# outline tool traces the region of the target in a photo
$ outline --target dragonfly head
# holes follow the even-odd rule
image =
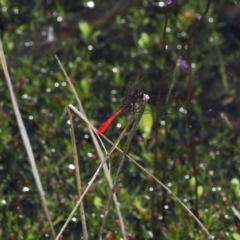
[[[145,94],[142,92],[138,90],[134,90],[134,94],[135,96],[136,97],[140,99],[145,100],[145,101],[149,99],[149,96],[146,94]]]

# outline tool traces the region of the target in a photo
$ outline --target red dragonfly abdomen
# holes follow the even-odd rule
[[[125,108],[123,107],[121,107],[118,111],[113,114],[98,128],[97,135],[99,135],[106,131],[106,130],[109,126],[115,119],[117,117],[122,113],[124,112]]]

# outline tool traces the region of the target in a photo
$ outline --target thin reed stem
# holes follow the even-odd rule
[[[84,110],[82,106],[81,101],[72,83],[63,66],[56,54],[55,57],[56,58],[61,69],[62,70],[65,77],[78,103],[78,107],[81,112],[81,113],[77,110],[71,105],[69,105],[69,108],[73,111],[87,124],[89,128],[89,132],[96,150],[101,162],[105,161],[104,160],[104,155],[102,150],[93,131],[92,127],[87,118]],[[116,194],[114,194],[113,198],[115,206],[118,216],[122,233],[123,237],[124,236],[126,235],[125,230],[124,223],[120,209],[118,202],[118,200]],[[110,177],[110,173],[107,165],[105,163],[103,166],[104,174],[105,174],[110,190],[112,187],[112,181]],[[101,139],[99,137],[100,142],[102,145],[105,150],[104,144],[103,146]],[[104,135],[101,136],[104,137]]]
[[[55,239],[56,240],[58,240],[72,218],[78,207],[87,193],[90,188],[95,180],[99,172],[109,158],[110,156],[117,146],[127,130],[131,124],[133,120],[133,117],[132,120],[129,121],[126,126],[109,151],[109,152],[105,157],[94,174],[80,198],[72,211]],[[78,115],[84,118],[84,116],[79,112],[71,105],[69,105],[69,108],[74,111]]]
[[[45,197],[45,195],[40,178],[38,172],[33,152],[27,132],[21,116],[21,114],[18,105],[17,100],[14,93],[10,77],[8,70],[6,61],[2,45],[2,42],[0,38],[0,58],[2,65],[4,73],[9,90],[13,107],[14,112],[17,120],[17,122],[23,142],[24,145],[28,156],[29,161],[36,184],[40,197],[44,212],[49,223],[52,233],[52,234],[55,238],[56,234],[54,228],[53,223],[51,219],[50,213],[48,209]]]
[[[149,172],[136,161],[131,157],[132,156],[127,155],[126,156],[130,162],[132,162],[155,181],[165,189],[168,193],[172,195],[175,200],[180,203],[183,208],[187,211],[200,226],[205,233],[207,234],[210,239],[214,239],[213,238],[209,232],[203,224],[185,204],[162,182]],[[107,156],[105,157],[104,162],[109,158],[114,149],[115,149],[121,153],[123,153],[123,150],[118,147],[117,146],[119,142],[118,140],[114,143],[108,139],[108,138],[103,135],[102,136],[107,142],[113,146]],[[85,120],[83,121],[87,121],[83,115],[75,108],[71,105],[69,107],[81,118]],[[133,119],[132,118],[120,136],[123,137],[123,135],[132,122]],[[86,190],[85,190],[83,194],[84,196],[90,187],[88,186]],[[97,171],[99,171],[100,170],[102,165],[101,165]],[[91,181],[95,181],[93,180],[92,179],[89,183],[90,186],[91,185]],[[69,216],[69,222],[71,218]],[[74,207],[77,209],[77,206]],[[81,200],[80,198],[79,201]],[[73,213],[74,215],[74,210]]]
[[[77,186],[79,198],[81,198],[82,192],[81,184],[80,169],[77,151],[75,136],[74,127],[73,125],[72,114],[70,110],[70,108],[68,108],[68,114],[70,119],[71,125],[70,131],[73,150],[74,164],[75,164],[76,174]],[[84,240],[88,240],[89,239],[87,227],[85,214],[83,200],[80,205],[80,209],[81,223],[82,224]]]
[[[120,165],[117,172],[111,191],[106,208],[105,214],[103,220],[99,235],[99,240],[102,240],[102,237],[103,233],[106,223],[110,206],[112,199],[114,193],[117,187],[121,171],[122,171],[123,166],[126,159],[127,154],[130,144],[135,133],[138,127],[138,125],[144,111],[147,101],[144,101],[142,108],[141,106],[141,110],[136,116],[132,116],[134,117],[134,123],[128,137],[126,142],[124,146],[122,159],[121,160]]]

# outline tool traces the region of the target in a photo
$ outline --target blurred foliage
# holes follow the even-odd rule
[[[60,230],[78,199],[72,153],[72,149],[66,108],[68,104],[78,105],[54,57],[54,52],[60,58],[76,89],[89,119],[95,126],[99,126],[112,112],[118,109],[129,81],[140,81],[141,87],[150,95],[157,95],[159,82],[163,69],[164,59],[163,44],[163,31],[167,32],[167,65],[162,93],[167,93],[173,87],[169,101],[163,101],[157,133],[159,137],[157,167],[158,177],[193,211],[195,196],[194,189],[197,184],[199,217],[210,233],[218,239],[239,239],[240,221],[232,210],[231,205],[240,211],[239,179],[240,173],[240,149],[239,72],[240,49],[239,44],[240,8],[237,1],[212,1],[210,8],[202,24],[194,34],[191,54],[194,79],[191,106],[192,131],[194,136],[197,167],[197,183],[193,173],[190,153],[189,134],[186,117],[186,103],[189,80],[187,70],[178,65],[179,56],[186,60],[188,55],[186,47],[188,33],[194,28],[206,7],[207,1],[178,1],[166,8],[165,2],[143,1],[121,1],[117,4],[113,1],[76,1],[72,0],[28,1],[0,1],[1,12],[0,21],[1,36],[15,92],[31,143],[56,231]],[[43,211],[27,157],[19,132],[3,73],[1,71],[0,92],[0,111],[1,115],[0,128],[0,187],[1,207],[0,218],[0,239],[53,239]],[[157,185],[153,190],[153,181],[130,162],[126,161],[117,192],[129,239],[150,239],[151,223],[151,215],[155,215],[154,239],[207,239],[205,234],[183,208]],[[109,190],[105,177],[102,172],[84,199],[84,204],[90,239],[97,239]],[[130,151],[146,169],[153,172],[156,114],[147,114],[143,118],[133,142]],[[99,160],[86,126],[78,117],[74,117],[77,145],[84,190],[98,165]],[[105,239],[120,239],[121,233],[115,209],[112,207],[108,221]],[[76,212],[71,222],[63,233],[64,239],[80,239],[82,232],[79,212]],[[112,124],[106,134],[114,142],[129,117],[122,116]],[[115,176],[121,155],[115,152],[112,157],[111,174]],[[152,191],[155,191],[155,205],[152,213],[151,205]],[[169,18],[167,28],[163,29],[166,16]]]

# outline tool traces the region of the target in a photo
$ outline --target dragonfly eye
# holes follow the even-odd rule
[[[138,98],[143,98],[143,94],[144,95],[141,91],[135,90],[134,91],[134,95]]]

